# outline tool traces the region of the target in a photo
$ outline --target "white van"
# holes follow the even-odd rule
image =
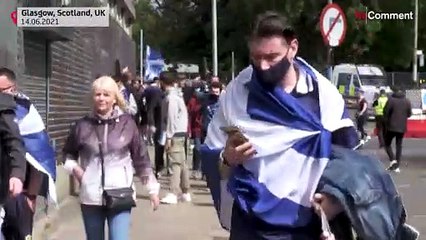
[[[369,116],[374,116],[372,105],[375,95],[379,93],[380,89],[384,89],[388,92],[391,92],[390,88],[387,82],[386,74],[383,68],[377,65],[373,65],[365,64],[361,65],[349,64],[340,64],[333,67],[331,82],[339,89],[339,91],[344,97],[348,107],[357,107],[357,96],[359,91],[363,90],[366,99],[368,103],[368,112]]]

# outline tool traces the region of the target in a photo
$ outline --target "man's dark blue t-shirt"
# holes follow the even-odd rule
[[[320,113],[319,97],[318,84],[316,81],[311,81],[312,85],[306,83],[309,81],[309,77],[304,72],[300,72],[300,76],[296,87],[291,93],[292,96],[296,98],[299,102],[303,106],[311,112],[315,114],[319,118],[321,118]],[[354,148],[358,143],[358,137],[356,131],[354,127],[345,127],[332,132],[332,143],[343,147],[350,148]],[[308,86],[310,85],[314,88],[307,91],[301,91],[299,87],[299,86],[303,85]],[[349,117],[346,107],[342,117],[343,118]],[[301,81],[305,81],[307,82],[299,82]],[[308,90],[303,88],[301,89]]]

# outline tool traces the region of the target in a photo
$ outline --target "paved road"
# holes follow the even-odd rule
[[[227,234],[220,228],[214,211],[209,193],[206,190],[204,182],[193,181],[192,185],[194,189],[194,199],[193,203],[174,206],[168,206],[162,205],[160,209],[156,212],[150,210],[148,201],[143,196],[142,191],[138,191],[141,195],[137,207],[132,214],[131,239],[138,239],[155,240],[159,239],[190,240],[226,239]],[[422,232],[426,233],[426,209],[423,202],[426,197],[426,152],[425,148],[426,144],[426,140],[406,140],[404,144],[403,159],[408,164],[401,167],[401,173],[393,175],[405,202],[408,213],[408,221]],[[47,238],[51,240],[67,240],[84,239],[84,232],[79,209],[76,199],[71,199],[60,211],[60,218],[54,221],[61,222],[59,229]],[[370,154],[383,161],[384,164],[388,164],[384,151],[377,149],[377,140],[373,138],[361,151],[366,154]],[[165,187],[167,184],[167,179],[160,179]],[[140,184],[137,189],[142,190]]]
[[[424,200],[426,197],[426,140],[410,139],[404,139],[401,172],[400,174],[393,173],[394,179],[403,198],[408,214],[408,222],[417,228],[421,233],[426,234],[426,210]],[[383,162],[385,167],[387,167],[389,163],[387,156],[383,150],[377,150],[378,146],[377,140],[373,139],[361,150],[363,153],[374,155]],[[426,237],[422,237],[419,239],[426,239]]]

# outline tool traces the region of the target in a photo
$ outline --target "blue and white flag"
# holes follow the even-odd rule
[[[34,168],[43,173],[48,177],[48,187],[47,192],[41,194],[51,202],[57,205],[57,198],[55,182],[56,176],[56,165],[55,152],[49,141],[49,137],[45,129],[45,126],[39,113],[29,99],[29,98],[22,94],[18,94],[16,100],[17,104],[16,115],[16,121],[19,127],[21,135],[24,141],[26,150],[26,159]]]
[[[324,77],[301,58],[297,58],[295,62],[301,73],[306,75],[306,81],[299,81],[297,86],[298,91],[312,91],[315,80],[318,87],[321,119],[300,104],[292,95],[285,92],[280,86],[273,89],[267,89],[256,79],[251,66],[241,72],[237,78],[230,83],[225,92],[220,98],[220,106],[209,126],[205,144],[202,148],[203,169],[207,174],[208,185],[210,189],[221,224],[225,229],[230,229],[230,219],[234,202],[240,206],[242,210],[255,215],[267,223],[280,226],[295,227],[305,226],[310,222],[313,212],[311,206],[311,200],[316,189],[320,178],[328,162],[331,151],[331,132],[341,128],[353,126],[353,122],[348,118],[344,118],[344,100],[335,87]],[[220,129],[224,126],[239,126],[257,151],[257,155],[242,165],[233,169],[229,178],[220,180],[218,165],[218,154],[224,147],[227,137]]]
[[[165,66],[165,62],[160,52],[153,49],[149,46],[147,45],[146,49],[145,70],[145,74],[144,78],[145,80],[152,81],[154,77],[158,77],[162,71],[164,71]]]

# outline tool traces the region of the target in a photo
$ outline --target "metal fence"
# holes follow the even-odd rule
[[[405,89],[416,89],[420,88],[418,83],[413,81],[413,74],[410,72],[387,72],[388,85],[392,86],[396,86],[401,87]],[[426,82],[426,72],[420,72],[419,75],[418,80],[421,82]]]
[[[420,88],[426,88],[426,72],[420,72],[418,78],[419,83],[413,81],[413,76],[411,72],[387,72],[388,85],[392,86],[396,86],[400,87],[405,90],[406,96],[411,102],[413,108],[422,108],[421,97],[421,92]]]

